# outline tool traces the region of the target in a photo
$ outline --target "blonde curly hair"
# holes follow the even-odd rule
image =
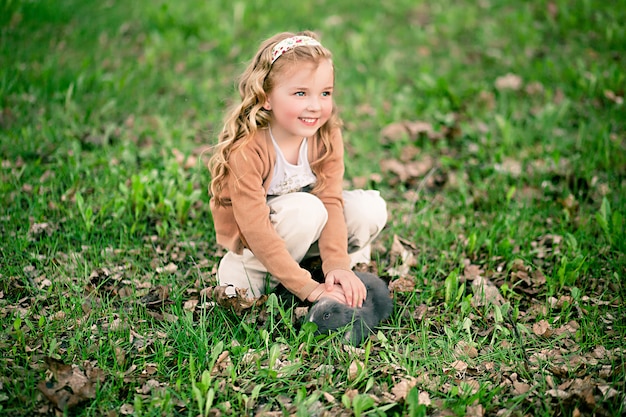
[[[228,205],[229,201],[223,198],[222,193],[229,175],[229,159],[231,154],[254,137],[258,130],[268,127],[272,118],[271,112],[263,108],[268,96],[282,75],[296,64],[303,61],[317,63],[324,59],[332,59],[331,51],[320,45],[299,46],[284,53],[272,65],[272,50],[276,44],[292,36],[308,36],[317,40],[317,35],[310,31],[303,31],[295,34],[287,32],[277,34],[263,42],[254,57],[240,77],[238,88],[241,100],[227,112],[224,122],[224,127],[218,138],[218,143],[208,165],[211,175],[209,193],[218,205]],[[317,179],[313,193],[324,187],[326,179],[320,168],[333,151],[330,140],[333,129],[341,126],[341,122],[334,104],[331,117],[317,132],[317,137],[321,142],[324,150],[318,159],[309,163]]]

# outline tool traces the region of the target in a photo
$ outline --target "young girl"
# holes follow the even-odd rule
[[[322,297],[331,297],[352,307],[361,306],[366,297],[366,288],[351,269],[356,263],[369,261],[369,244],[381,231],[387,220],[386,204],[377,191],[343,191],[344,153],[339,117],[333,101],[334,69],[330,51],[323,47],[312,32],[277,34],[264,42],[241,77],[239,84],[240,101],[227,115],[217,148],[209,163],[212,179],[210,186],[212,212],[218,244],[229,249],[218,266],[218,279],[221,285],[247,289],[256,297],[280,283],[302,300],[316,301]],[[299,262],[311,256],[320,256],[325,279],[323,284],[316,282],[308,271],[300,267]]]

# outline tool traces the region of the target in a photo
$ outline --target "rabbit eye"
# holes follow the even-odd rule
[[[330,318],[331,314],[327,312],[328,313],[324,313],[323,318],[324,320],[328,320]]]

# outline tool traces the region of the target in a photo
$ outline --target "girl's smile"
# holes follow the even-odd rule
[[[300,118],[300,121],[301,119],[303,123],[309,126],[313,126],[319,120],[315,118]]]

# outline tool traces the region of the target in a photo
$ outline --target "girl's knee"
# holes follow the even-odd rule
[[[271,208],[271,217],[272,221],[275,225],[286,224],[288,228],[295,227],[301,228],[304,226],[309,226],[314,229],[318,229],[326,224],[328,217],[328,213],[321,200],[310,193],[301,192],[299,193],[293,193],[278,197],[272,200],[269,204]]]
[[[302,192],[304,193],[297,193],[300,200],[298,206],[299,217],[302,222],[311,222],[320,225],[325,225],[328,218],[328,213],[323,203],[319,198],[312,194]]]
[[[254,256],[247,248],[241,256],[232,252],[227,252],[220,262],[218,267],[217,276],[219,285],[230,287],[226,290],[226,294],[230,296],[235,295],[235,288],[240,288],[249,289],[249,296],[258,296],[264,293],[267,272],[265,268]]]
[[[377,190],[354,190],[344,193],[344,210],[347,224],[355,228],[364,228],[368,229],[370,234],[378,234],[386,225],[388,216],[386,203]]]

